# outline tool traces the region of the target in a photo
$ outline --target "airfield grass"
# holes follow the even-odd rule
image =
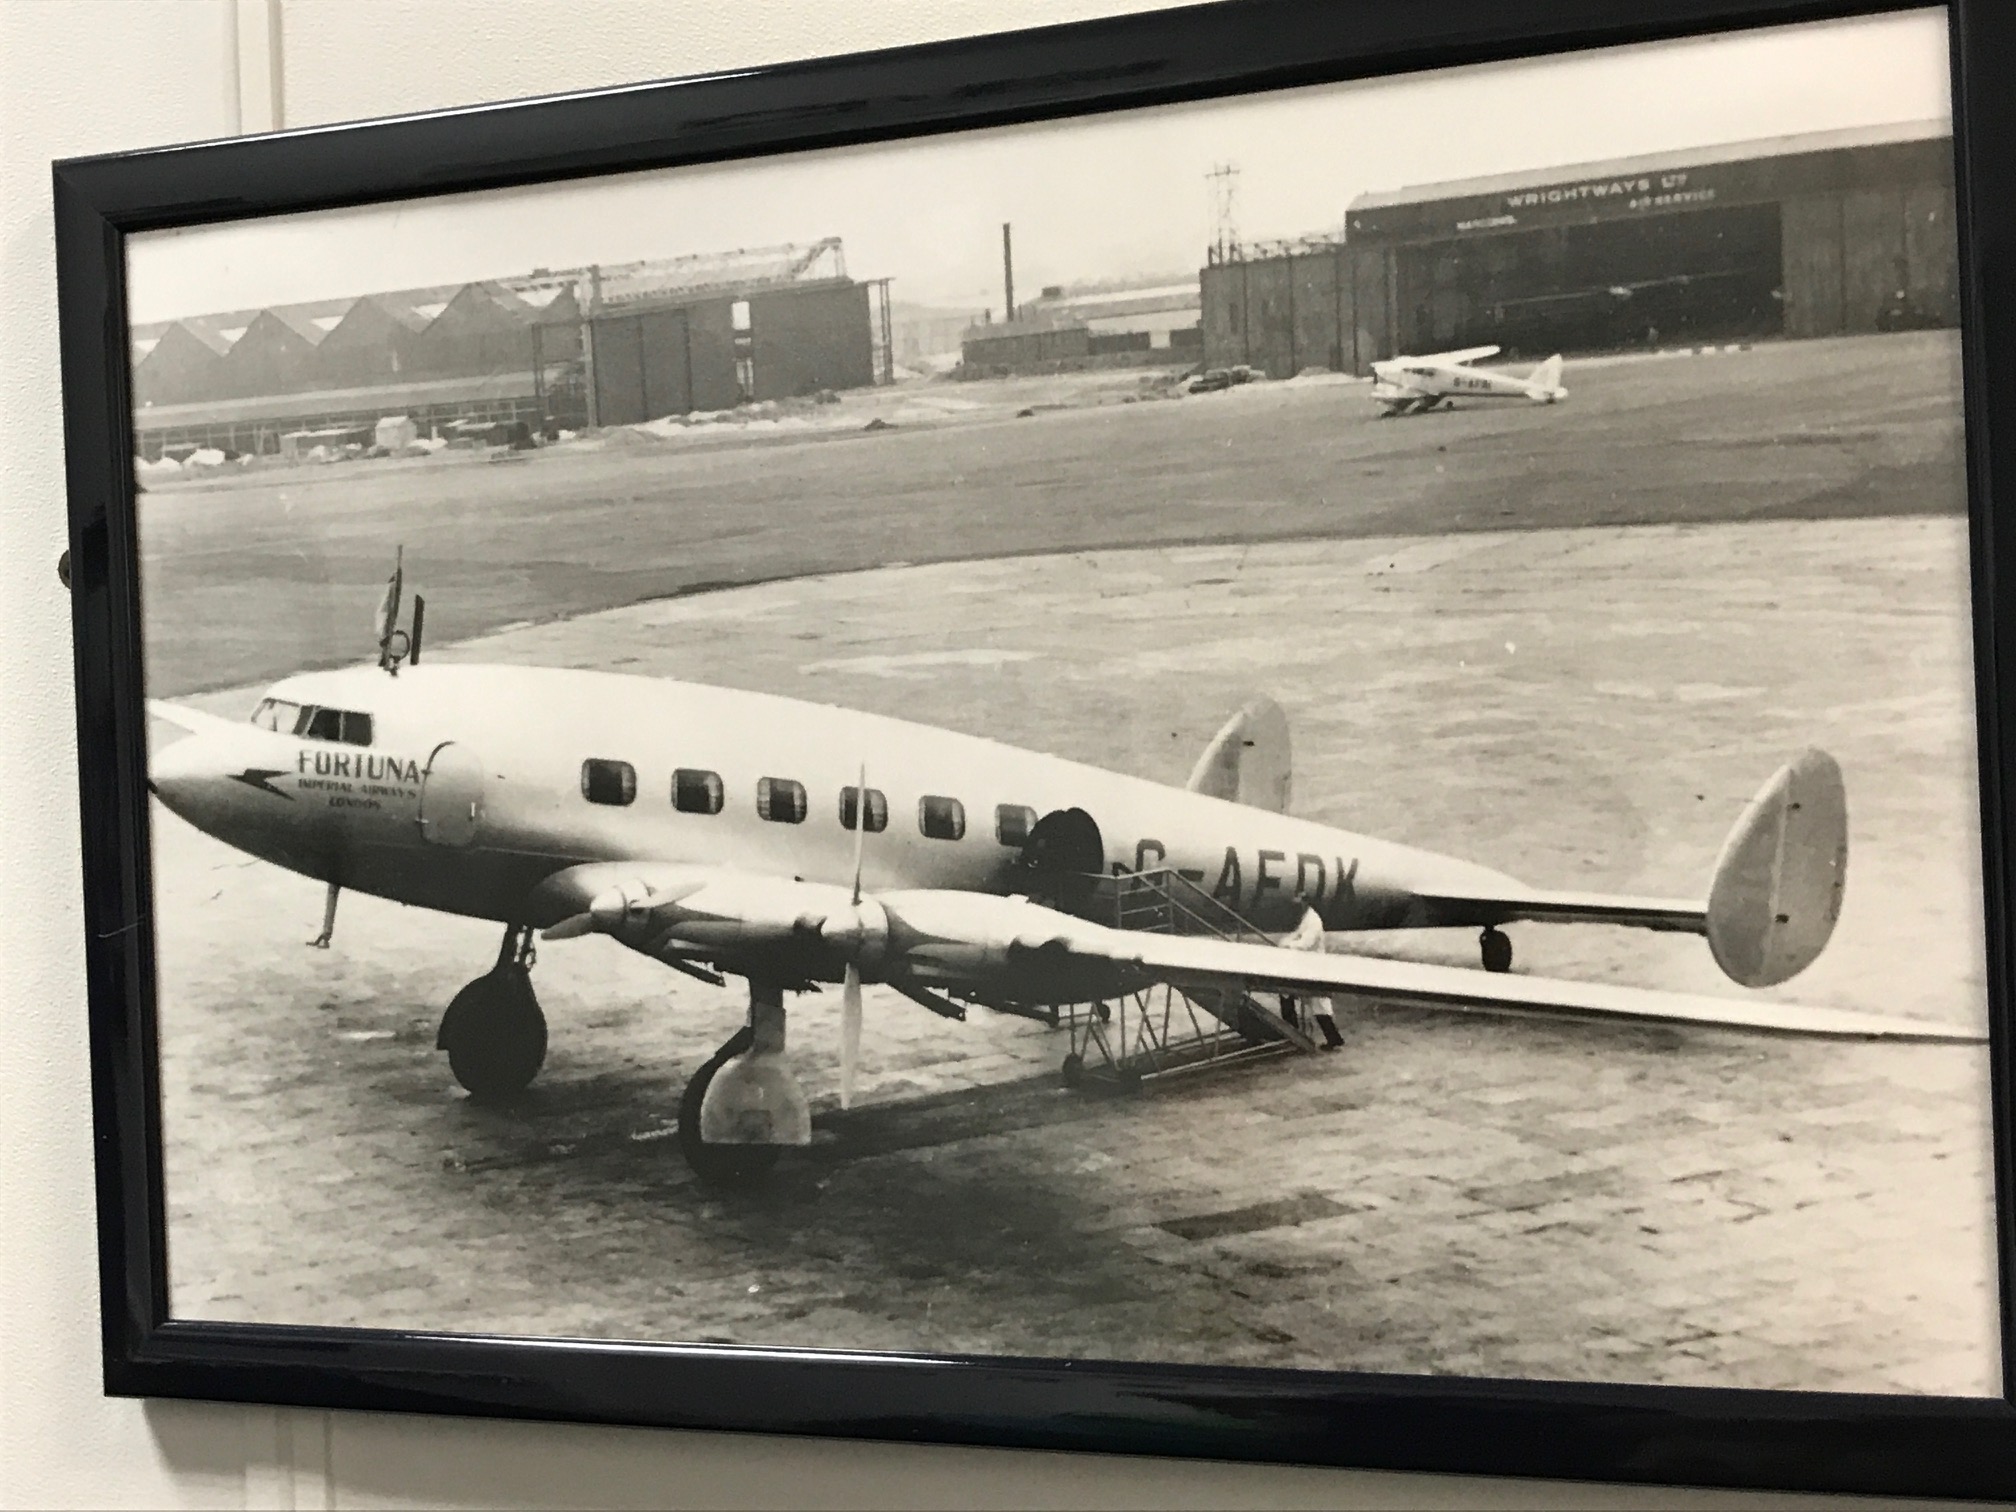
[[[425,462],[304,466],[168,485],[142,496],[140,511],[148,691],[157,697],[248,684],[369,655],[372,617],[396,546],[404,544],[411,585],[428,598],[427,639],[438,643],[702,588],[888,565],[1143,545],[1402,535],[1502,529],[1959,512],[1964,506],[1956,335],[1920,334],[1767,345],[1728,355],[1569,364],[1563,407],[1505,406],[1383,421],[1359,384],[1289,382],[1169,399],[1155,374],[931,384],[846,399],[835,414],[895,416],[892,428],[746,441],[659,439],[628,429],[500,462],[455,452]]]

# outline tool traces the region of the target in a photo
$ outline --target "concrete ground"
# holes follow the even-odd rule
[[[1128,1097],[1063,1090],[1061,1032],[983,1014],[956,1026],[871,989],[860,1106],[836,1110],[836,995],[799,1000],[791,1024],[819,1138],[762,1195],[723,1200],[693,1183],[668,1138],[680,1085],[742,1018],[740,1002],[595,939],[544,946],[536,974],[555,1042],[540,1083],[520,1106],[484,1110],[458,1095],[431,1041],[440,1007],[495,951],[491,928],[346,896],[332,952],[303,948],[319,921],[320,887],[237,855],[157,809],[164,1100],[174,1311],[192,1317],[852,1348],[947,1350],[1593,1380],[1975,1394],[1998,1390],[1986,1051],[1757,1039],[1720,1031],[1559,1025],[1364,1007],[1345,1014],[1345,1047]],[[1699,889],[1737,809],[1780,759],[1810,741],[1840,757],[1849,783],[1853,857],[1844,918],[1828,954],[1780,996],[1975,1025],[1984,1015],[1963,522],[1883,489],[1883,461],[1844,471],[1841,458],[1909,450],[1899,438],[1737,448],[1730,427],[1771,434],[1731,358],[1630,368],[1695,396],[1640,406],[1631,468],[1576,451],[1581,410],[1371,424],[1430,501],[1461,501],[1425,479],[1461,448],[1505,447],[1500,473],[1520,472],[1535,449],[1575,464],[1548,479],[1560,513],[1598,514],[1629,492],[1646,514],[1736,513],[1739,496],[1791,497],[1795,471],[1843,517],[1531,529],[1082,552],[837,574],[662,601],[473,637],[429,654],[657,672],[885,710],[1178,782],[1221,717],[1258,686],[1282,700],[1295,726],[1300,813],[1473,857],[1546,885],[1680,894]],[[1729,993],[1698,940],[1526,925],[1515,930],[1521,970]],[[1759,361],[1847,362],[1853,389],[1866,357],[1846,345],[1766,352]],[[1366,943],[1469,962],[1470,938]],[[1712,360],[1737,394],[1712,413],[1699,395]],[[243,710],[245,688],[197,701]]]

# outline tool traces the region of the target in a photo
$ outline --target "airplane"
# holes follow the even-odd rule
[[[320,946],[329,946],[341,889],[503,925],[496,964],[453,996],[436,1035],[454,1076],[473,1098],[505,1101],[529,1086],[546,1056],[547,1026],[529,978],[535,941],[602,935],[710,985],[747,979],[748,1021],[690,1080],[679,1103],[678,1145],[707,1184],[758,1180],[785,1148],[811,1142],[808,1100],[786,1056],[787,996],[840,983],[840,1105],[852,1100],[868,982],[953,1020],[975,1006],[1034,1016],[1167,985],[1235,1027],[1256,993],[1280,1002],[1279,1029],[1306,1003],[1335,1048],[1335,1004],[1356,1002],[1871,1039],[1977,1041],[1980,1036],[1910,1018],[1512,974],[1511,922],[1620,925],[1701,935],[1725,975],[1749,989],[1787,982],[1820,955],[1840,915],[1848,845],[1844,777],[1830,755],[1808,749],[1778,770],[1734,823],[1703,898],[1636,897],[1540,889],[1481,865],[1294,817],[1289,722],[1275,702],[1258,697],[1225,721],[1181,789],[942,728],[764,693],[600,671],[421,661],[424,599],[416,599],[411,632],[398,630],[399,571],[379,611],[379,661],[283,677],[238,721],[153,699],[148,710],[186,733],[152,755],[147,783],[166,808],[213,838],[328,885]],[[1100,919],[1115,879],[1159,875],[1250,925],[1244,934],[1123,928]],[[1373,957],[1336,948],[1353,930],[1476,928],[1484,970]]]
[[[1381,418],[1429,411],[1458,399],[1525,399],[1535,403],[1552,404],[1568,398],[1567,390],[1561,386],[1562,358],[1556,353],[1523,378],[1476,368],[1473,364],[1500,353],[1501,347],[1489,345],[1421,356],[1400,356],[1372,363],[1374,382],[1370,397],[1383,406]]]

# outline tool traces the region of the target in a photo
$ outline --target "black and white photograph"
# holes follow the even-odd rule
[[[2003,1395],[1954,128],[1945,11],[1912,10],[837,147],[136,233],[126,245],[168,1303],[174,1320],[482,1335],[1978,1399]]]

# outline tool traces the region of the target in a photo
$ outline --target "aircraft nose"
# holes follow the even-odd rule
[[[150,758],[148,779],[150,787],[173,812],[200,825],[205,812],[216,805],[235,768],[228,759],[227,742],[198,733],[178,740]]]

